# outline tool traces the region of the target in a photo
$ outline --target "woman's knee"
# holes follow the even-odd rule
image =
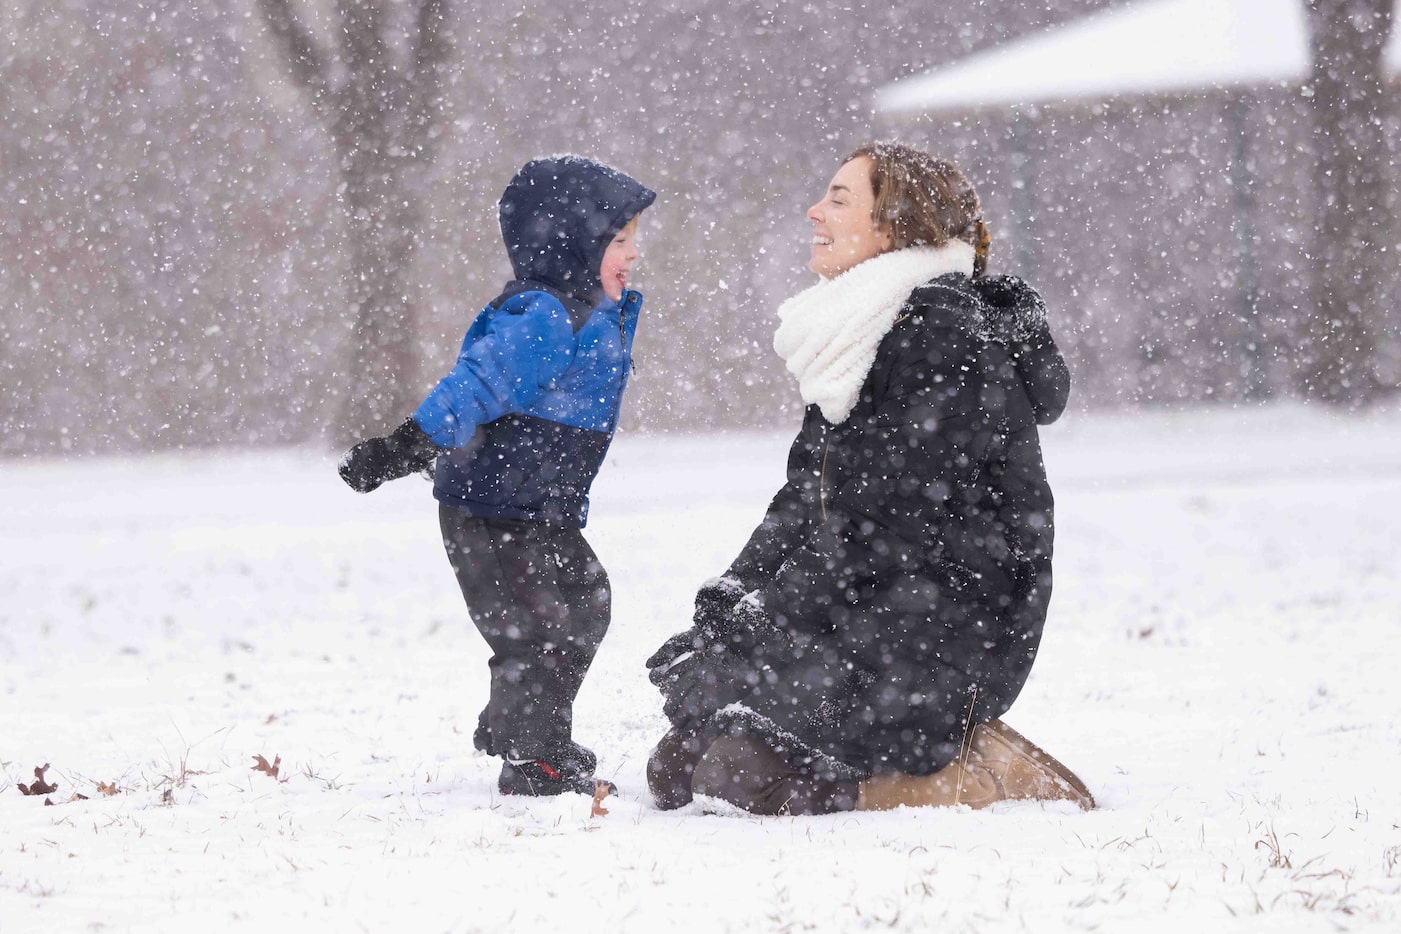
[[[856,783],[830,780],[792,763],[785,756],[759,740],[744,736],[724,736],[711,744],[696,764],[691,782],[694,795],[718,799],[752,813],[763,815],[814,815],[840,812],[854,808],[858,789]]]
[[[658,743],[649,757],[646,768],[647,782],[657,807],[662,810],[672,810],[690,803],[693,798],[692,781],[695,766],[707,749],[709,742],[699,730],[687,730],[672,728]]]

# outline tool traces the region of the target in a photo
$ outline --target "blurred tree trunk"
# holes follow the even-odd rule
[[[341,443],[388,429],[411,412],[418,367],[410,278],[421,216],[415,175],[432,163],[439,134],[434,127],[441,108],[440,78],[447,51],[445,21],[447,0],[414,0],[409,60],[401,65],[391,60],[388,17],[396,5],[388,0],[334,0],[339,46],[328,54],[292,8],[292,0],[257,0],[269,28],[283,50],[295,81],[310,94],[314,108],[331,133],[338,157],[351,256],[348,295],[354,316],[353,348],[345,374],[345,392],[332,431],[334,440]]]
[[[1386,153],[1382,122],[1387,97],[1381,56],[1391,29],[1393,0],[1306,0],[1310,35],[1313,130],[1318,163],[1315,175],[1318,193],[1311,304],[1314,317],[1305,345],[1304,372],[1308,396],[1355,409],[1374,397],[1380,388],[1374,363],[1375,341],[1370,322],[1377,319],[1383,277],[1390,274],[1386,266],[1394,263],[1390,251],[1392,228],[1389,217]]]

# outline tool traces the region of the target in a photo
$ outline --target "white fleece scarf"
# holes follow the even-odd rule
[[[798,381],[801,396],[807,404],[817,404],[828,421],[836,425],[848,417],[874,361],[877,350],[914,288],[947,273],[972,274],[975,253],[972,245],[954,239],[941,247],[911,247],[879,255],[863,262],[832,279],[822,281],[785,301],[778,310],[780,322],[774,338],[774,347]]]

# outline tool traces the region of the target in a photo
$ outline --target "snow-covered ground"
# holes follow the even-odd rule
[[[786,435],[618,440],[596,491],[590,537],[614,579],[616,620],[578,704],[576,731],[622,790],[603,817],[582,797],[504,800],[493,792],[498,761],[474,754],[469,737],[485,692],[485,648],[468,622],[441,550],[427,484],[413,477],[362,498],[340,486],[329,457],[304,451],[0,465],[0,932],[362,930],[792,931],[1401,931],[1401,576],[1396,552],[1401,514],[1401,411],[1351,419],[1285,406],[1263,411],[1076,417],[1044,434],[1058,505],[1056,588],[1041,658],[1008,721],[1080,772],[1103,806],[1092,814],[1038,803],[809,818],[734,818],[652,808],[642,766],[664,723],[641,661],[662,638],[685,624],[694,587],[733,557],[779,481]],[[52,807],[19,791],[46,762]],[[257,756],[280,760],[278,780],[251,768]]]

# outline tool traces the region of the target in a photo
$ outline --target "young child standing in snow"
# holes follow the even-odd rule
[[[340,460],[339,475],[355,490],[363,492],[433,465],[443,543],[473,621],[491,648],[489,698],[474,735],[475,748],[506,759],[497,784],[503,794],[594,793],[595,754],[572,740],[573,703],[611,619],[611,590],[606,572],[583,537],[589,490],[613,437],[643,296],[626,286],[635,259],[638,215],[655,200],[655,193],[613,168],[577,156],[533,160],[518,172],[499,201],[501,229],[516,278],[481,311],[467,332],[456,364],[411,416],[390,435],[359,442]]]

